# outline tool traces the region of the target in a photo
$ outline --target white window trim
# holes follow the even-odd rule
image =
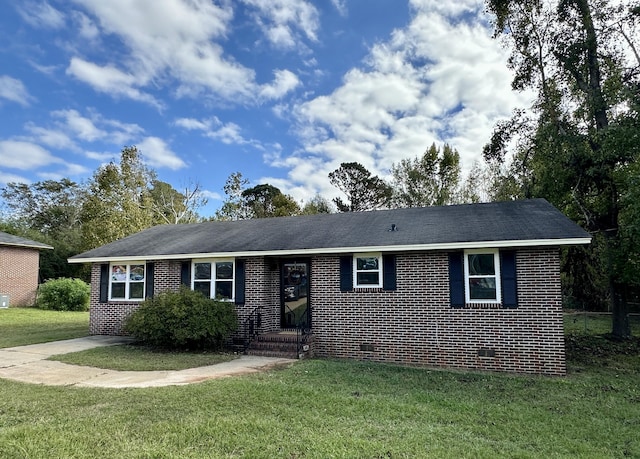
[[[146,295],[147,271],[146,262],[141,260],[142,261],[114,262],[110,263],[109,268],[109,301],[128,301],[141,302],[146,299]],[[132,265],[140,265],[144,266],[144,277],[143,281],[136,281],[133,283],[142,283],[143,287],[143,293],[142,298],[130,298],[130,283],[132,282],[130,279],[130,271]],[[113,270],[113,266],[118,266],[121,265],[126,266],[125,281],[114,281],[112,276]],[[112,297],[112,284],[115,283],[125,283],[125,298],[116,298]]]
[[[464,279],[465,301],[469,304],[502,304],[501,293],[501,271],[499,251],[498,249],[473,249],[464,251]],[[490,277],[488,276],[469,276],[469,268],[468,255],[471,254],[493,254],[494,258],[496,291],[496,299],[471,299],[470,296],[469,280],[473,277]]]
[[[233,276],[231,280],[231,291],[232,297],[228,299],[222,299],[218,301],[227,301],[231,302],[235,301],[236,269],[235,258],[213,258],[209,259],[196,259],[192,260],[191,269],[191,289],[194,290],[194,285],[195,281],[207,281],[204,279],[195,279],[195,264],[204,263],[211,263],[211,279],[208,280],[212,283],[210,294],[210,299],[215,299],[215,283],[217,282],[216,277],[217,274],[216,269],[216,263],[223,262],[231,262],[233,265]],[[228,278],[227,280],[221,280],[224,282],[229,282]]]
[[[374,252],[372,253],[357,253],[353,255],[353,284],[354,288],[358,288],[362,289],[367,288],[383,288],[383,263],[382,256],[381,252]],[[358,284],[358,272],[374,272],[373,270],[363,271],[357,271],[357,258],[378,258],[378,277],[379,281],[378,284]]]

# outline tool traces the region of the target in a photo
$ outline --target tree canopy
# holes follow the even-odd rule
[[[519,181],[521,197],[545,197],[594,235],[592,247],[571,249],[568,256],[573,266],[577,260],[586,261],[585,271],[594,269],[608,280],[606,292],[588,291],[595,284],[574,285],[573,292],[588,292],[580,301],[608,297],[613,314],[613,333],[622,338],[630,335],[625,297],[628,287],[638,283],[638,278],[625,277],[629,264],[640,255],[640,241],[632,238],[633,212],[628,208],[633,191],[634,164],[638,161],[640,142],[639,104],[640,62],[635,42],[638,38],[638,7],[606,1],[568,0],[544,2],[533,0],[487,0],[487,10],[494,15],[495,35],[504,39],[511,49],[509,65],[516,73],[512,84],[515,90],[534,90],[538,97],[529,111],[517,111],[512,118],[497,124],[490,143],[484,149],[485,158],[500,162],[516,140],[512,177]],[[571,277],[584,283],[588,276],[584,273]]]
[[[393,192],[392,188],[383,180],[377,176],[372,176],[370,172],[362,165],[356,162],[351,162],[347,163],[341,163],[340,167],[329,174],[329,178],[330,182],[345,194],[347,201],[343,201],[340,197],[334,198],[333,201],[340,212],[366,211],[387,207],[390,203]]]
[[[391,167],[393,195],[392,202],[395,207],[412,207],[453,204],[459,202],[460,168],[460,157],[458,152],[447,144],[441,149],[433,143],[421,156],[411,159],[404,159]]]

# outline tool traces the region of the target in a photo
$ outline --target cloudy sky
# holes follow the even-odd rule
[[[210,204],[202,213],[209,216],[220,205],[225,179],[237,170],[254,185],[269,182],[303,202],[318,192],[329,198],[337,194],[326,176],[342,162],[357,161],[383,177],[395,161],[420,155],[430,144],[448,143],[459,151],[466,170],[480,155],[495,122],[526,103],[524,96],[510,91],[511,76],[506,67],[506,52],[491,36],[491,29],[481,1],[397,0],[77,0],[0,1],[0,187],[9,182],[31,182],[68,177],[79,182],[88,179],[101,164],[117,158],[124,145],[136,145],[160,178],[178,188],[197,180],[209,194]]]

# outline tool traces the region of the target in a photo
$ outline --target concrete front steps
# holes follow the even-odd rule
[[[258,335],[252,341],[247,349],[246,354],[255,356],[297,359],[309,358],[313,356],[313,335],[307,335],[306,340],[298,353],[298,335],[294,332],[286,332],[277,332]]]

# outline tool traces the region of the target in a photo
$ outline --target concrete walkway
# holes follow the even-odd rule
[[[293,363],[295,360],[279,358],[251,356],[243,355],[232,361],[208,366],[182,370],[154,371],[120,371],[101,369],[93,367],[72,365],[46,359],[53,355],[75,352],[97,347],[123,344],[132,341],[125,337],[99,336],[86,337],[54,342],[0,349],[0,378],[29,383],[60,386],[97,387],[107,388],[148,387],[159,387],[173,385],[185,385],[228,376],[252,373],[265,370],[275,366]]]

